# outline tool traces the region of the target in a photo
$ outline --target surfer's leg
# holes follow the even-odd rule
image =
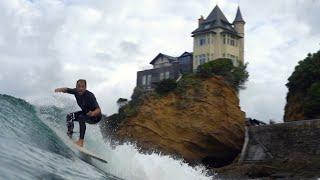
[[[81,114],[76,118],[76,121],[80,122],[79,123],[80,134],[79,139],[76,143],[78,145],[82,147],[83,147],[84,138],[86,129],[86,126],[85,121],[87,117],[87,115]]]
[[[75,114],[73,113],[71,113],[67,115],[66,118],[67,134],[70,138],[72,137],[74,125],[73,121],[75,120]]]
[[[91,124],[96,124],[102,119],[100,118],[87,116],[87,118],[85,120],[86,123]]]
[[[76,111],[78,112],[74,112],[67,115],[66,117],[67,133],[70,138],[72,138],[73,130],[74,126],[74,122],[72,121],[76,121],[76,120],[81,113],[82,115],[82,111]]]
[[[77,120],[79,123],[80,133],[80,137],[78,138],[83,139],[84,139],[84,137],[86,129],[85,118],[86,120],[86,115],[82,115],[82,114],[78,116]]]
[[[83,147],[84,138],[86,129],[86,123],[93,124],[97,123],[100,119],[98,120],[97,118],[88,116],[89,115],[84,114],[80,114],[80,115],[76,117],[75,121],[78,121],[79,123],[80,133],[79,140],[75,143],[78,145],[82,147]]]

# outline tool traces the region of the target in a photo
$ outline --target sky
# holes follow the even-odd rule
[[[231,23],[234,18],[239,4],[245,23],[245,62],[249,62],[248,69],[250,75],[246,90],[240,91],[240,105],[242,110],[246,112],[246,116],[267,122],[271,119],[281,123],[283,118],[287,89],[285,85],[298,62],[306,57],[309,52],[317,52],[320,48],[320,25],[318,17],[320,17],[320,0],[254,0],[187,0],[183,1],[161,0],[0,0],[0,94],[7,94],[36,103],[44,103],[48,97],[67,96],[67,95],[54,95],[53,90],[58,87],[74,87],[77,79],[84,78],[88,83],[88,89],[94,93],[104,113],[110,115],[117,111],[116,100],[121,97],[129,99],[136,84],[136,72],[150,67],[149,63],[159,52],[174,56],[179,56],[185,51],[193,52],[191,32],[196,29],[200,15],[207,17],[217,3]]]

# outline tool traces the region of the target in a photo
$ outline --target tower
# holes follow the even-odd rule
[[[239,55],[240,59],[242,62],[243,64],[244,60],[244,40],[245,34],[244,30],[245,22],[242,17],[241,10],[240,12],[240,8],[238,5],[238,7],[235,19],[234,19],[233,23],[235,30],[239,33],[237,34],[241,37],[243,37],[239,39],[240,48],[239,51]]]
[[[235,20],[232,24],[229,22],[217,4],[215,7],[205,20],[202,16],[198,21],[198,28],[192,32],[192,36],[194,40],[193,51],[193,70],[195,71],[198,67],[200,65],[206,62],[214,60],[220,58],[229,58],[236,66],[239,62],[243,62],[244,52],[244,26],[245,22],[242,17],[239,6],[238,8]]]

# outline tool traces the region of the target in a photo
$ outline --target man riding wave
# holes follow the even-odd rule
[[[80,134],[78,141],[75,143],[81,147],[83,147],[86,128],[86,123],[90,124],[94,124],[98,123],[101,119],[101,110],[97,101],[93,93],[89,91],[86,89],[87,85],[86,80],[82,79],[79,79],[76,83],[76,88],[66,88],[68,87],[58,88],[53,91],[56,92],[60,92],[65,93],[72,94],[75,96],[77,103],[80,107],[81,111],[74,112],[67,115],[67,129],[68,129],[67,133],[71,139],[71,136],[72,138],[74,123],[73,125],[74,120],[79,122]]]

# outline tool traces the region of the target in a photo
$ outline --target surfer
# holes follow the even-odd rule
[[[65,93],[72,94],[75,96],[77,103],[80,107],[81,111],[74,112],[67,115],[67,129],[68,129],[67,133],[69,137],[72,137],[74,124],[73,125],[74,120],[79,122],[80,134],[78,141],[75,143],[81,147],[83,147],[86,128],[86,123],[90,124],[94,124],[98,123],[101,119],[101,110],[97,101],[93,93],[89,91],[86,89],[87,85],[86,80],[82,79],[79,79],[76,83],[76,88],[66,88],[68,87],[58,88],[53,91],[56,92],[60,92]]]

